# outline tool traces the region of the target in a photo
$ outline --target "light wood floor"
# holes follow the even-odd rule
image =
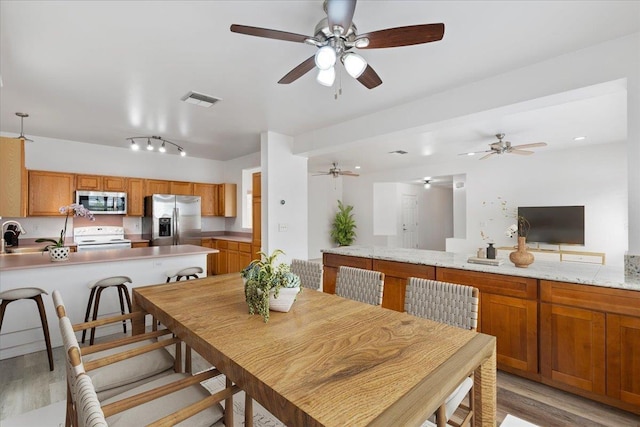
[[[640,427],[640,420],[638,416],[524,379],[502,372],[498,372],[498,423],[501,423],[506,415],[510,414],[540,426],[621,427]],[[7,418],[64,400],[66,395],[63,347],[54,348],[54,372],[49,372],[46,351],[30,354],[0,361],[0,421]],[[209,365],[197,355],[194,355],[194,371],[203,370]],[[52,420],[51,425],[57,425],[57,420]]]

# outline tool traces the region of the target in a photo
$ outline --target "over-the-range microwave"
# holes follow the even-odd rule
[[[82,205],[94,214],[127,214],[127,194],[123,192],[107,192],[85,191],[76,191],[76,203]]]

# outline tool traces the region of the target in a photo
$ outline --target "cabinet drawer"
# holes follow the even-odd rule
[[[373,260],[372,270],[383,272],[385,276],[406,279],[410,277],[416,277],[430,279],[435,279],[435,268],[436,267],[416,264],[410,264],[398,262],[381,260]]]
[[[578,307],[611,313],[640,317],[640,292],[636,291],[578,284],[541,280],[540,282],[541,296],[542,301],[570,306]]]
[[[368,258],[357,257],[347,256],[332,254],[323,254],[323,264],[327,266],[333,267],[346,266],[372,270],[372,259]]]
[[[216,243],[216,248],[219,249],[228,249],[228,244],[229,242],[225,240],[214,240]]]
[[[228,241],[228,249],[232,251],[238,251],[239,247],[239,243],[237,242],[232,241]]]
[[[240,252],[251,253],[251,244],[249,243],[239,243],[239,250]]]
[[[485,292],[500,295],[531,299],[536,299],[538,294],[537,289],[537,279],[528,278],[498,274],[443,268],[436,268],[436,276],[437,280],[447,282],[473,286],[479,289],[481,293]]]

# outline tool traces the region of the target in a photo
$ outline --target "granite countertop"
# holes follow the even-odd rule
[[[476,255],[427,250],[365,246],[348,246],[322,250],[325,253],[393,261],[415,264],[462,269],[466,270],[500,274],[582,284],[640,291],[640,280],[624,276],[624,267],[619,267],[594,264],[568,262],[536,261],[527,268],[517,268],[507,259],[501,266],[494,266],[468,263],[466,259]]]
[[[51,262],[48,253],[5,254],[0,256],[0,271],[76,265],[91,263],[112,262],[125,261],[137,259],[167,257],[192,255],[214,253],[218,253],[218,249],[212,249],[194,245],[179,245],[175,246],[161,246],[126,249],[115,249],[95,251],[77,252],[71,252],[69,261],[57,262]]]

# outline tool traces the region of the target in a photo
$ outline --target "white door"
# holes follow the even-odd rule
[[[418,220],[418,214],[417,199],[416,195],[402,194],[402,248],[418,248],[417,240]]]

